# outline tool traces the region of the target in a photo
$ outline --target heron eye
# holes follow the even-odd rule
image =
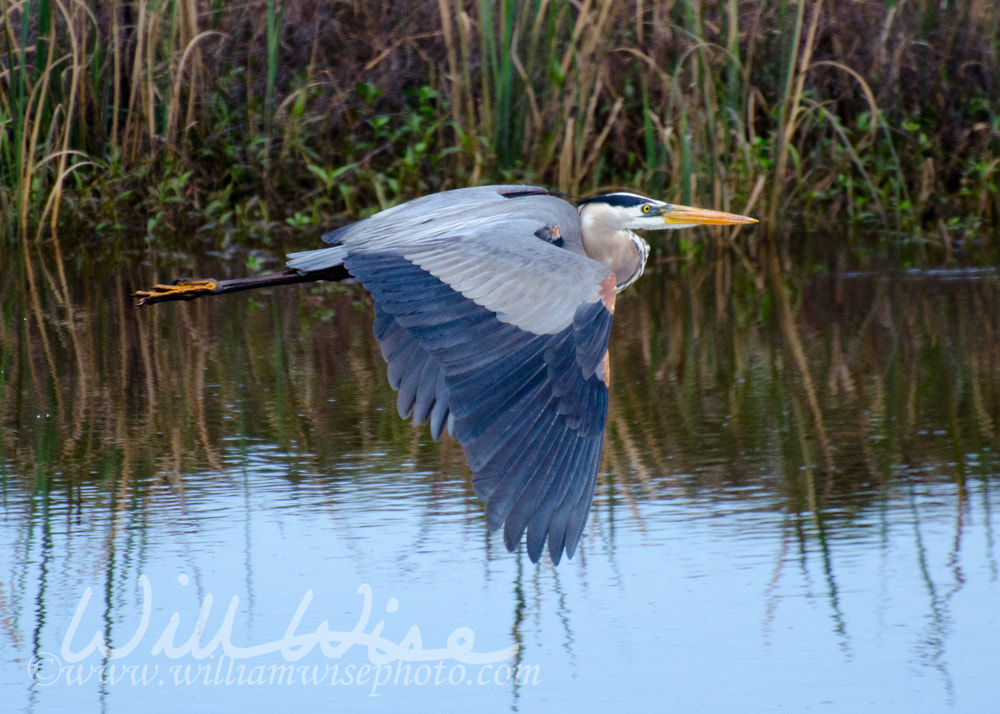
[[[643,205],[642,210],[643,213],[648,213],[651,209],[650,205],[646,204],[647,205]]]

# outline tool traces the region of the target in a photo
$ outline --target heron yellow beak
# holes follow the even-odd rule
[[[698,225],[733,225],[758,223],[757,219],[745,216],[718,211],[675,205],[662,208],[661,214],[665,222],[670,226],[679,225],[689,226]]]

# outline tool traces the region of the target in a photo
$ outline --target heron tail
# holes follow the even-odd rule
[[[324,271],[342,266],[348,254],[347,248],[341,244],[330,247],[297,252],[288,254],[289,259],[286,264],[289,268],[299,271],[309,273],[317,271]]]

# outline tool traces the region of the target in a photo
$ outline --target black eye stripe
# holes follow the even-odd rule
[[[580,202],[581,204],[592,203],[604,203],[611,206],[624,207],[633,207],[641,205],[649,205],[649,199],[631,194],[621,193],[615,193],[584,200]]]

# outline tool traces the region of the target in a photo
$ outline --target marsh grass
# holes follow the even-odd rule
[[[0,5],[0,196],[6,241],[40,242],[73,225],[75,235],[167,246],[203,228],[222,246],[250,241],[258,244],[399,202],[421,193],[488,181],[537,181],[576,194],[624,184],[670,199],[766,217],[771,236],[784,245],[786,221],[856,226],[857,248],[883,254],[901,250],[908,261],[995,252],[1000,212],[1000,9],[986,0],[957,0],[953,3],[745,2],[704,3],[699,0],[510,0],[307,3],[122,0],[4,0]]]

